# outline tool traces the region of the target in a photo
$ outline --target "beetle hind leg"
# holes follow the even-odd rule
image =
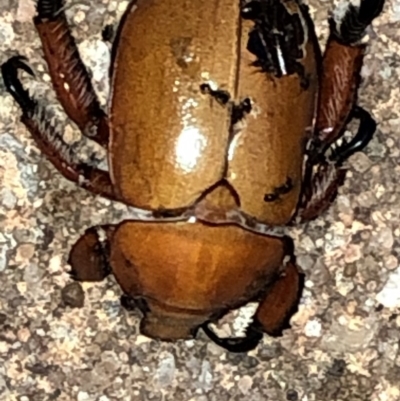
[[[19,56],[14,56],[1,65],[1,72],[6,88],[18,103],[22,110],[21,122],[27,127],[40,150],[44,153],[51,162],[64,177],[75,182],[82,187],[97,194],[100,194],[110,199],[116,199],[110,176],[108,172],[97,168],[91,165],[83,163],[75,154],[72,147],[64,142],[62,134],[51,122],[44,107],[34,99],[30,95],[28,91],[24,89],[18,77],[18,71],[22,70],[32,75],[33,73],[23,57]]]
[[[107,116],[101,108],[97,97],[91,83],[89,75],[81,59],[74,39],[70,32],[64,11],[64,0],[37,0],[37,13],[34,22],[42,43],[42,47],[56,95],[70,119],[75,122],[83,134],[103,146],[107,146],[109,137],[109,129]]]
[[[355,106],[352,111],[351,117],[360,121],[359,129],[356,135],[348,142],[344,139],[342,144],[336,147],[333,147],[331,155],[328,158],[333,161],[337,164],[335,165],[340,165],[356,152],[361,151],[366,147],[371,140],[376,130],[377,125],[375,121],[368,112],[359,106]]]
[[[298,305],[304,285],[304,275],[299,272],[294,261],[290,261],[287,265],[283,274],[266,292],[257,309],[253,321],[246,330],[246,334],[244,337],[226,338],[221,338],[217,336],[207,324],[202,326],[203,330],[212,341],[231,352],[247,352],[257,347],[262,338],[264,333],[274,336],[281,336],[283,330],[290,327],[289,320],[297,310]]]
[[[364,149],[371,140],[376,129],[376,123],[372,118],[369,113],[360,107],[356,106],[353,110],[352,117],[360,120],[360,124],[356,135],[349,141],[343,141],[342,145],[332,146],[328,149],[329,156],[322,155],[322,159],[317,163],[311,159],[307,162],[305,177],[305,190],[303,194],[302,204],[299,208],[297,215],[299,221],[308,221],[317,217],[325,211],[330,205],[337,195],[338,189],[343,184],[346,175],[347,169],[343,167],[343,163],[353,154]]]
[[[381,12],[384,4],[384,0],[362,0],[361,5],[357,7],[350,4],[347,8],[343,16],[338,22],[333,19],[330,20],[330,32],[322,64],[322,72],[313,149],[316,153],[322,153],[338,138],[343,135],[345,127],[351,117],[357,115],[357,110],[353,111],[357,98],[357,91],[360,81],[360,74],[366,45],[360,42],[364,35],[366,30],[371,23]]]
[[[373,136],[376,130],[376,123],[368,112],[356,105],[357,95],[357,89],[360,82],[360,72],[366,45],[360,43],[369,25],[381,13],[385,0],[362,0],[359,7],[349,5],[340,21],[330,20],[330,34],[323,59],[321,80],[315,130],[308,152],[308,158],[304,178],[304,191],[301,203],[298,210],[296,220],[305,221],[313,219],[325,211],[337,195],[338,188],[343,184],[346,173],[343,163],[354,153],[365,148]],[[341,145],[335,147],[335,142],[344,135],[347,123],[353,118],[358,119],[360,123],[358,131],[349,142],[344,141]]]

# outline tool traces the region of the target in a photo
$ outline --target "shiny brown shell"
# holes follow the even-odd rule
[[[289,221],[295,211],[301,187],[304,146],[314,119],[317,87],[317,61],[315,44],[311,37],[306,44],[306,55],[302,63],[309,81],[308,88],[302,88],[299,74],[274,79],[250,64],[256,59],[246,48],[249,31],[255,23],[240,18],[240,2],[231,0],[212,0],[205,2],[186,0],[137,0],[130,7],[121,25],[113,65],[110,119],[111,123],[110,169],[114,185],[119,196],[131,205],[152,210],[180,209],[192,206],[212,187],[217,188],[220,181],[229,182],[238,201],[224,203],[240,205],[240,210],[252,218],[268,224],[283,224]],[[239,133],[231,137],[230,109],[200,90],[203,83],[228,92],[236,103],[248,97],[252,102],[253,110],[244,120]],[[272,201],[265,201],[269,194],[286,184],[290,186],[288,192]],[[288,0],[287,6],[300,13],[296,0]]]
[[[189,332],[183,332],[203,323],[212,316],[217,316],[223,311],[240,306],[257,296],[269,283],[277,278],[285,254],[284,243],[281,239],[253,233],[232,225],[211,226],[201,223],[175,222],[167,223],[126,221],[119,225],[112,237],[110,259],[113,272],[124,293],[134,298],[141,297],[145,299],[150,309],[144,320],[144,333],[161,338],[181,338],[190,337]]]

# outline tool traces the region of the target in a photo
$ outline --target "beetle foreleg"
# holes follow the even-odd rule
[[[297,312],[298,306],[304,285],[304,274],[299,272],[294,260],[290,260],[287,264],[280,278],[268,290],[260,303],[255,315],[255,324],[261,326],[263,331],[272,336],[281,336],[283,330],[290,327],[289,321],[293,314]]]
[[[297,310],[298,302],[299,302],[304,284],[304,275],[299,272],[295,263],[292,259],[286,266],[281,278],[279,279],[270,287],[261,301],[255,314],[254,319],[247,329],[245,337],[227,338],[219,338],[206,324],[202,327],[204,331],[215,343],[231,352],[247,352],[255,348],[261,340],[264,333],[274,336],[281,336],[283,330],[290,327],[289,320]]]
[[[33,19],[41,40],[45,58],[48,65],[49,71],[56,94],[65,111],[71,120],[75,122],[84,135],[104,146],[108,144],[109,133],[108,120],[100,105],[90,80],[87,70],[82,62],[74,39],[70,32],[63,8],[63,0],[37,0],[37,16]]]
[[[101,281],[110,274],[111,270],[109,261],[110,249],[109,238],[113,231],[113,226],[101,226],[99,227],[92,227],[86,230],[83,236],[81,236],[71,249],[68,262],[71,266],[70,276],[77,281]],[[105,234],[102,239],[100,233]]]
[[[76,156],[71,146],[65,143],[60,132],[51,124],[51,120],[46,114],[46,109],[30,96],[28,91],[24,89],[18,77],[18,70],[21,69],[32,74],[30,67],[24,62],[24,58],[17,56],[11,58],[1,66],[1,70],[5,86],[20,106],[23,112],[21,120],[28,129],[39,148],[64,177],[93,192],[102,195],[111,199],[116,199],[110,177],[108,172],[84,163]]]

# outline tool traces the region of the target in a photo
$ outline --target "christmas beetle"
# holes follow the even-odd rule
[[[372,138],[376,125],[369,113],[355,104],[365,46],[361,41],[370,22],[382,12],[384,0],[362,0],[360,6],[349,5],[339,20],[330,19],[330,33],[324,56],[320,51],[308,8],[297,0],[211,0],[206,2],[182,0],[136,0],[130,4],[119,27],[114,44],[111,71],[111,99],[106,113],[100,106],[66,20],[63,0],[38,0],[34,23],[41,39],[45,58],[56,94],[67,114],[84,135],[108,150],[109,171],[82,162],[62,138],[62,132],[46,120],[46,110],[22,85],[18,77],[18,70],[33,73],[23,56],[14,56],[1,66],[6,87],[22,109],[21,120],[35,140],[37,145],[64,177],[95,193],[142,210],[143,219],[136,218],[114,225],[89,228],[73,247],[69,259],[75,281],[99,281],[112,272],[124,292],[122,300],[126,307],[137,307],[142,311],[141,332],[153,338],[168,340],[192,338],[200,327],[218,344],[234,352],[255,348],[264,333],[279,335],[296,308],[302,288],[302,277],[295,264],[292,242],[285,232],[285,226],[315,218],[330,205],[345,177],[345,162],[354,152],[362,150]],[[245,336],[237,338],[219,338],[209,326],[233,308],[237,308],[251,301],[259,301],[259,306]],[[349,141],[337,142],[343,135],[346,125],[353,118],[360,120],[358,131]]]

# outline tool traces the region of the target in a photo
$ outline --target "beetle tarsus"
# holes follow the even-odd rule
[[[57,18],[58,14],[63,10],[64,3],[63,0],[38,0],[37,3],[36,7],[37,13],[37,17],[41,19],[52,19]]]
[[[218,337],[213,330],[209,328],[208,324],[203,325],[202,328],[203,330],[210,339],[219,346],[229,351],[229,352],[240,353],[248,352],[256,348],[263,337],[263,333],[261,329],[257,327],[257,324],[253,323],[246,329],[246,336],[242,337],[224,338]]]
[[[374,134],[376,130],[377,125],[375,121],[368,112],[359,106],[355,106],[352,112],[352,117],[360,120],[360,125],[357,133],[351,141],[345,142],[341,145],[334,149],[329,159],[333,161],[337,164],[335,165],[340,165],[355,153],[364,149],[372,139]]]
[[[14,56],[4,63],[3,63],[1,67],[1,71],[4,83],[8,92],[10,93],[20,106],[22,110],[25,115],[30,115],[34,111],[36,106],[36,102],[30,97],[28,90],[24,89],[20,80],[18,77],[18,70],[22,70],[29,74],[29,75],[34,76],[33,71],[27,63],[27,59],[22,56]]]
[[[331,26],[337,37],[346,44],[355,44],[361,41],[367,28],[376,17],[382,12],[385,0],[362,0],[360,6],[355,6],[350,3],[346,12],[340,24],[340,27],[337,27],[335,22],[332,18],[330,21]]]

